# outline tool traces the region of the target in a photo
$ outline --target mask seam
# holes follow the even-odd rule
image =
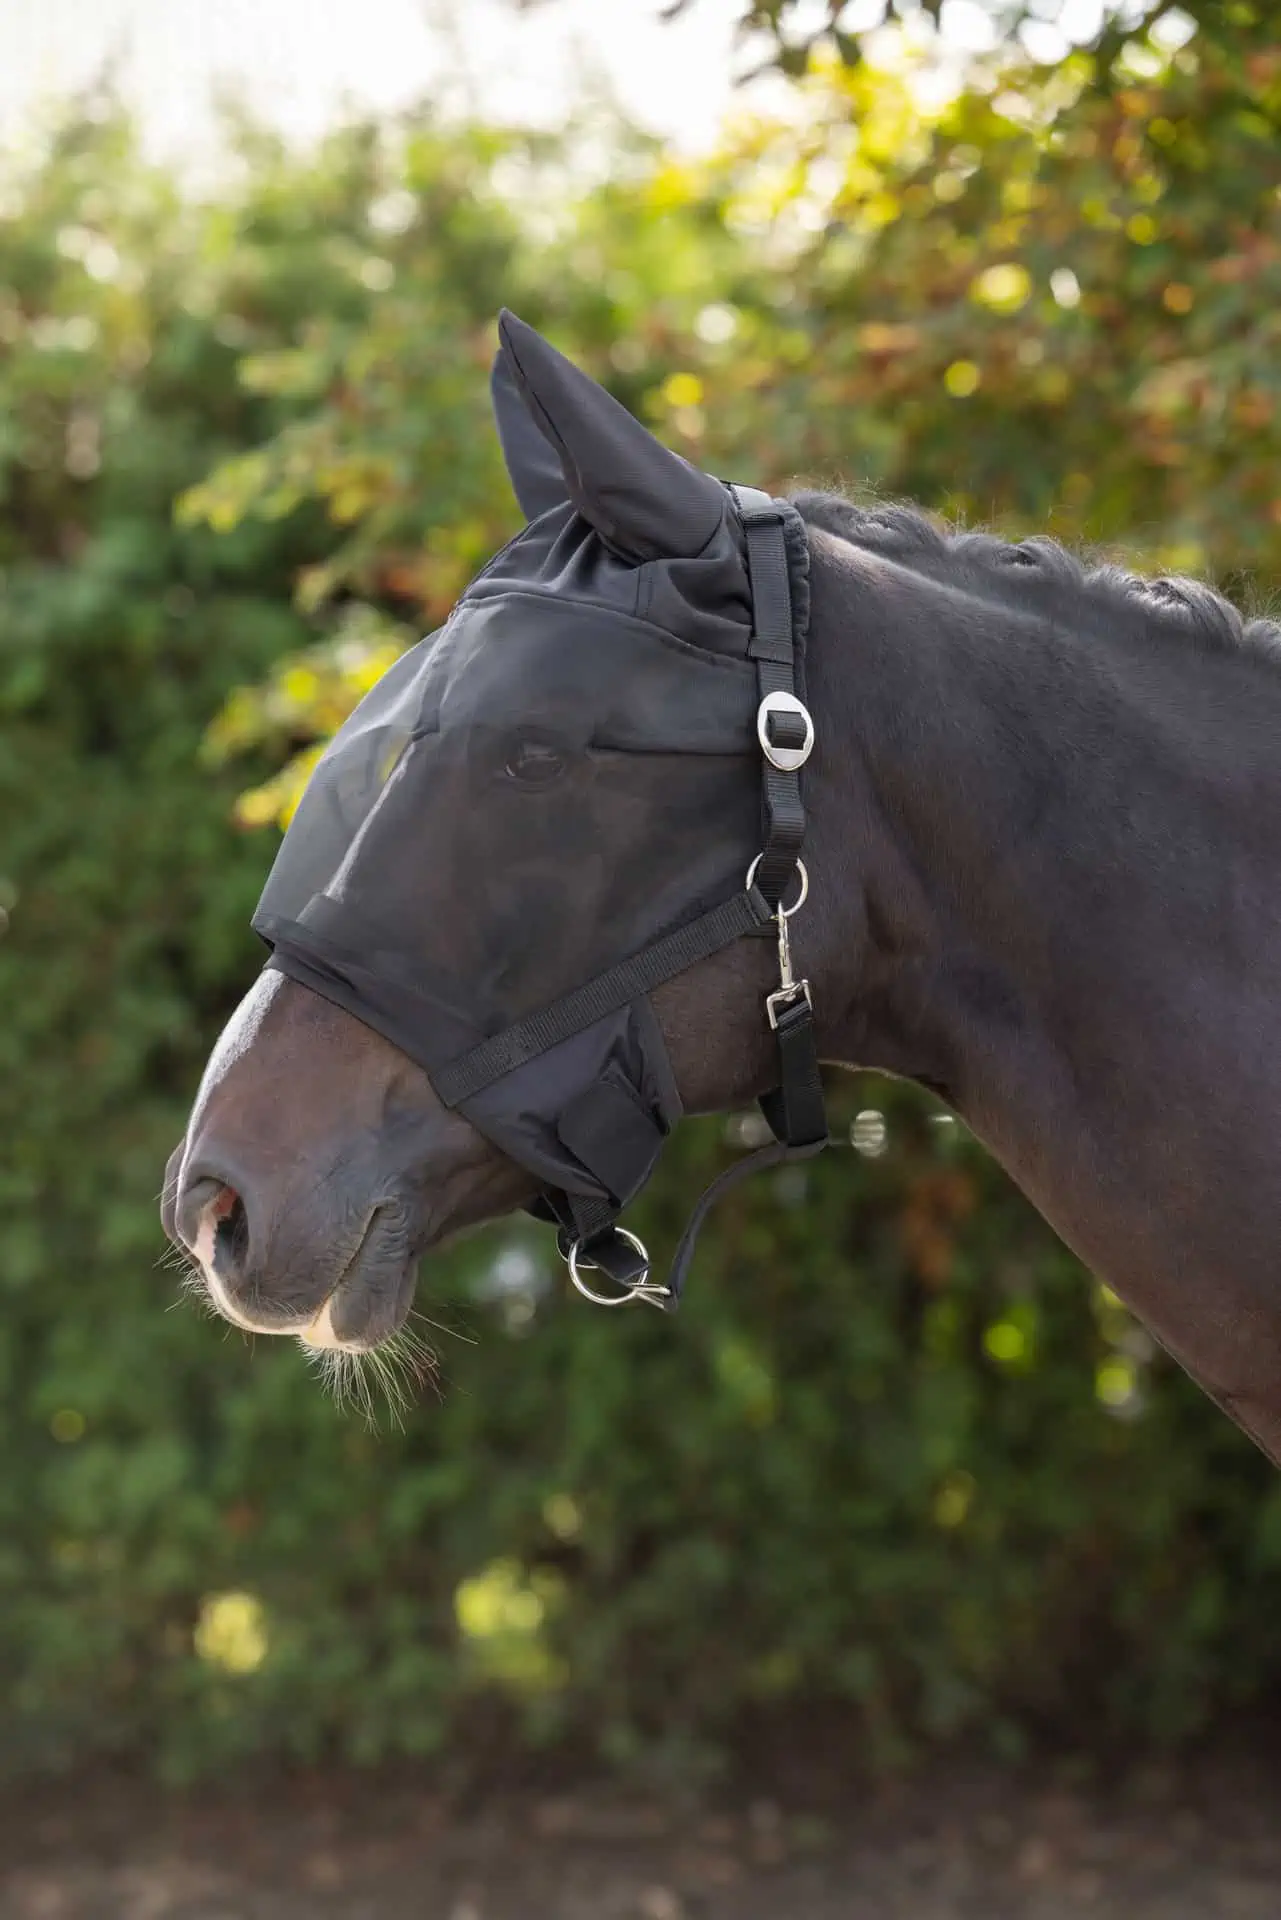
[[[580,608],[589,613],[599,613],[643,629],[646,636],[655,639],[676,654],[708,664],[739,679],[754,676],[754,666],[750,659],[725,656],[682,639],[656,623],[605,601],[596,602],[579,597],[570,598],[556,591],[525,587],[473,595],[469,588],[467,598],[471,604],[532,601],[541,605],[549,603]]]

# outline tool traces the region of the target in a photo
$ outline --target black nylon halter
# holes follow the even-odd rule
[[[778,1044],[778,1083],[759,1103],[775,1141],[723,1172],[700,1197],[676,1251],[666,1284],[648,1283],[649,1259],[640,1243],[617,1224],[620,1209],[607,1201],[547,1190],[529,1211],[558,1225],[561,1250],[579,1287],[578,1267],[598,1269],[623,1290],[609,1305],[644,1297],[670,1310],[677,1305],[701,1224],[717,1198],[752,1172],[819,1152],[827,1142],[828,1132],[808,982],[789,979],[783,897],[797,876],[806,822],[799,774],[812,746],[815,731],[800,694],[792,589],[784,527],[800,521],[795,509],[755,488],[729,486],[745,533],[752,604],[752,632],[747,654],[756,663],[760,703],[757,723],[763,758],[761,851],[741,893],[476,1046],[433,1075],[436,1093],[446,1107],[455,1108],[507,1074],[743,936],[778,927],[784,978],[765,1004]],[[616,1089],[603,1081],[581,1093],[559,1117],[559,1129],[582,1161],[614,1192],[627,1188],[616,1162],[654,1151],[657,1124]]]

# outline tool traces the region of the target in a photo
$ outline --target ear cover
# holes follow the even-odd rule
[[[723,487],[660,444],[621,404],[517,317],[504,309],[499,320],[500,352],[530,417],[559,457],[564,487],[577,510],[617,555],[637,563],[662,558],[692,557],[703,550],[727,517],[728,497]]]
[[[491,396],[495,419],[507,469],[518,503],[530,522],[551,509],[567,504],[568,498],[559,454],[540,429],[521,396],[509,358],[501,349],[495,358],[491,375]]]

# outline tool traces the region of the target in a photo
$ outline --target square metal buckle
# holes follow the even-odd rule
[[[771,1029],[777,1030],[780,1014],[802,997],[812,1012],[812,999],[808,979],[802,979],[781,987],[766,997],[765,1005]]]

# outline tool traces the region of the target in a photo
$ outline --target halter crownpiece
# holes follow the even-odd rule
[[[530,1211],[555,1223],[574,1286],[595,1303],[676,1305],[701,1221],[718,1195],[755,1168],[818,1151],[828,1140],[808,981],[793,978],[788,923],[807,897],[801,774],[816,740],[802,685],[808,609],[808,541],[796,509],[753,488],[722,485],[668,452],[606,393],[523,324],[504,314],[493,388],[504,452],[530,523],[467,589],[444,628],[397,661],[345,723],[318,763],[272,869],[252,924],[273,949],[268,963],[351,1011],[425,1067],[437,1095],[537,1177],[541,1194]],[[649,993],[699,960],[773,925],[781,975],[763,1010],[778,1044],[778,1085],[760,1101],[775,1142],[720,1175],[697,1204],[664,1285],[651,1280],[647,1250],[617,1219],[650,1175],[682,1107]],[[756,798],[743,761],[757,761]],[[611,1290],[583,1281],[594,1270]]]

